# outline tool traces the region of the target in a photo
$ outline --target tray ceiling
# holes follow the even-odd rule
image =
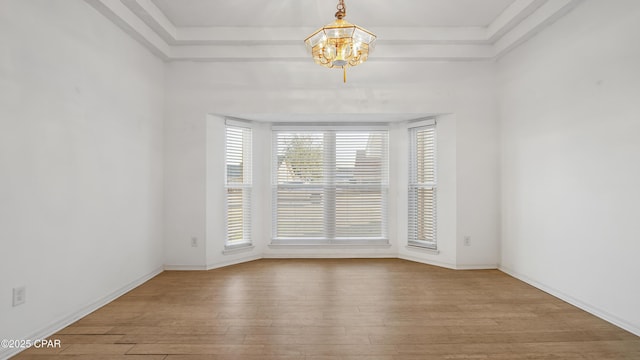
[[[243,0],[223,1],[201,0],[84,0],[165,61],[182,60],[213,61],[310,61],[303,42],[304,38],[319,27],[332,21],[337,0]],[[417,61],[440,60],[467,61],[490,60],[500,57],[544,28],[579,4],[583,0],[411,0],[393,1],[371,0],[346,0],[348,20],[378,34],[378,46],[369,61]]]
[[[253,0],[217,1],[205,0],[152,0],[174,26],[187,27],[235,26],[250,27],[319,27],[323,24],[331,21],[336,8],[337,0],[279,0],[275,1]],[[408,0],[396,1],[374,0],[346,0],[347,10],[347,17],[352,22],[365,24],[369,27],[407,26],[464,27],[487,26],[497,18],[509,5],[513,4],[516,0]]]

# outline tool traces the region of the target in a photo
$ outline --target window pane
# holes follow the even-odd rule
[[[416,171],[417,177],[415,180],[416,183],[431,183],[435,182],[435,161],[434,132],[432,127],[428,129],[423,129],[416,132]]]
[[[410,244],[432,248],[436,249],[436,185],[435,126],[426,126],[410,129],[411,142],[409,188],[409,232],[408,240]]]
[[[383,218],[385,214],[383,206],[383,193],[381,189],[369,189],[352,187],[337,189],[336,194],[336,237],[382,237]]]
[[[415,241],[435,242],[436,237],[435,236],[435,189],[414,188],[410,192],[410,218],[413,224],[410,227],[410,240]]]
[[[323,139],[322,134],[314,133],[304,133],[298,134],[286,133],[278,134],[277,145],[277,184],[290,183],[304,184],[317,183],[322,183],[323,179]]]
[[[245,181],[243,168],[245,163],[244,158],[245,153],[243,145],[244,141],[244,129],[236,127],[227,127],[226,132],[226,155],[227,177],[227,184],[236,183],[242,184]]]
[[[234,245],[234,244],[247,242],[250,237],[250,223],[247,222],[250,218],[250,213],[251,193],[249,188],[227,188],[227,245]]]
[[[383,167],[384,163],[383,155],[386,158],[386,134],[378,132],[372,133],[347,132],[336,134],[336,180],[338,183],[361,184],[381,184],[386,178],[386,168]]]
[[[226,126],[225,149],[226,186],[227,190],[226,202],[227,210],[226,216],[227,236],[225,246],[231,246],[251,243],[251,164],[252,152],[251,154],[252,133],[250,128],[231,126]]]
[[[281,238],[318,238],[323,237],[324,231],[324,218],[323,189],[306,187],[298,188],[292,188],[279,188],[277,192],[277,232],[276,237]]]
[[[387,155],[387,131],[371,131],[365,129],[354,130],[274,131],[274,238],[281,239],[330,241],[336,239],[381,239],[386,237],[386,217]]]

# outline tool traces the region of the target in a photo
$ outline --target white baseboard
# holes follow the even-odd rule
[[[263,258],[261,255],[250,255],[230,260],[212,263],[206,265],[206,270],[210,270],[219,268],[238,264],[256,260]]]
[[[460,265],[437,261],[427,259],[410,255],[404,254],[399,254],[397,257],[401,259],[416,262],[445,268],[455,270],[494,270],[499,268],[496,264],[488,264],[466,265]]]
[[[456,270],[497,270],[499,265],[495,264],[479,264],[475,265],[471,264],[473,265],[456,265]]]
[[[254,255],[245,256],[237,258],[231,260],[209,263],[205,265],[165,265],[163,270],[170,271],[204,271],[238,264],[263,258],[263,256],[254,254]]]
[[[438,261],[431,260],[411,255],[403,254],[399,254],[397,257],[401,259],[419,263],[441,267],[449,269],[456,270],[456,265],[454,264]]]
[[[501,266],[497,269],[513,277],[539,289],[547,293],[596,316],[606,321],[638,336],[640,336],[640,327],[639,327],[605,311],[582,301],[554,288],[550,287],[524,275],[518,273],[510,269],[503,266]]]
[[[164,265],[164,270],[167,271],[200,271],[207,270],[207,266],[205,265]]]
[[[135,280],[97,300],[88,304],[76,311],[57,320],[28,336],[24,339],[43,339],[52,335],[107,304],[163,272],[163,267],[160,267],[147,274]],[[4,360],[15,355],[25,349],[8,349],[4,350],[0,350],[0,359]]]
[[[351,259],[382,258],[397,258],[397,254],[379,253],[354,254],[346,253],[328,253],[314,254],[292,253],[266,253],[262,255],[262,258],[269,259],[327,259]]]
[[[396,254],[375,253],[367,254],[352,254],[338,253],[316,254],[284,253],[266,253],[264,254],[256,254],[234,259],[232,260],[210,263],[206,265],[165,265],[163,270],[170,271],[205,271],[238,264],[261,259],[281,259],[322,258],[333,258],[337,259],[340,258],[397,258]]]

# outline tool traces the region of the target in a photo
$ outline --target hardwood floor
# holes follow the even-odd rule
[[[345,359],[381,360],[396,359],[594,359],[640,359],[640,338],[496,270],[456,271],[395,259],[288,260],[261,260],[204,272],[165,272],[51,337],[62,341],[59,349],[28,349],[14,359],[130,359],[141,360],[260,359],[322,360]]]

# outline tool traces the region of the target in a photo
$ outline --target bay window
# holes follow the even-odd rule
[[[388,131],[382,128],[360,127],[343,129],[339,127],[303,127],[274,128],[272,164],[273,182],[273,225],[273,243],[312,244],[387,243],[387,218],[388,166]]]

